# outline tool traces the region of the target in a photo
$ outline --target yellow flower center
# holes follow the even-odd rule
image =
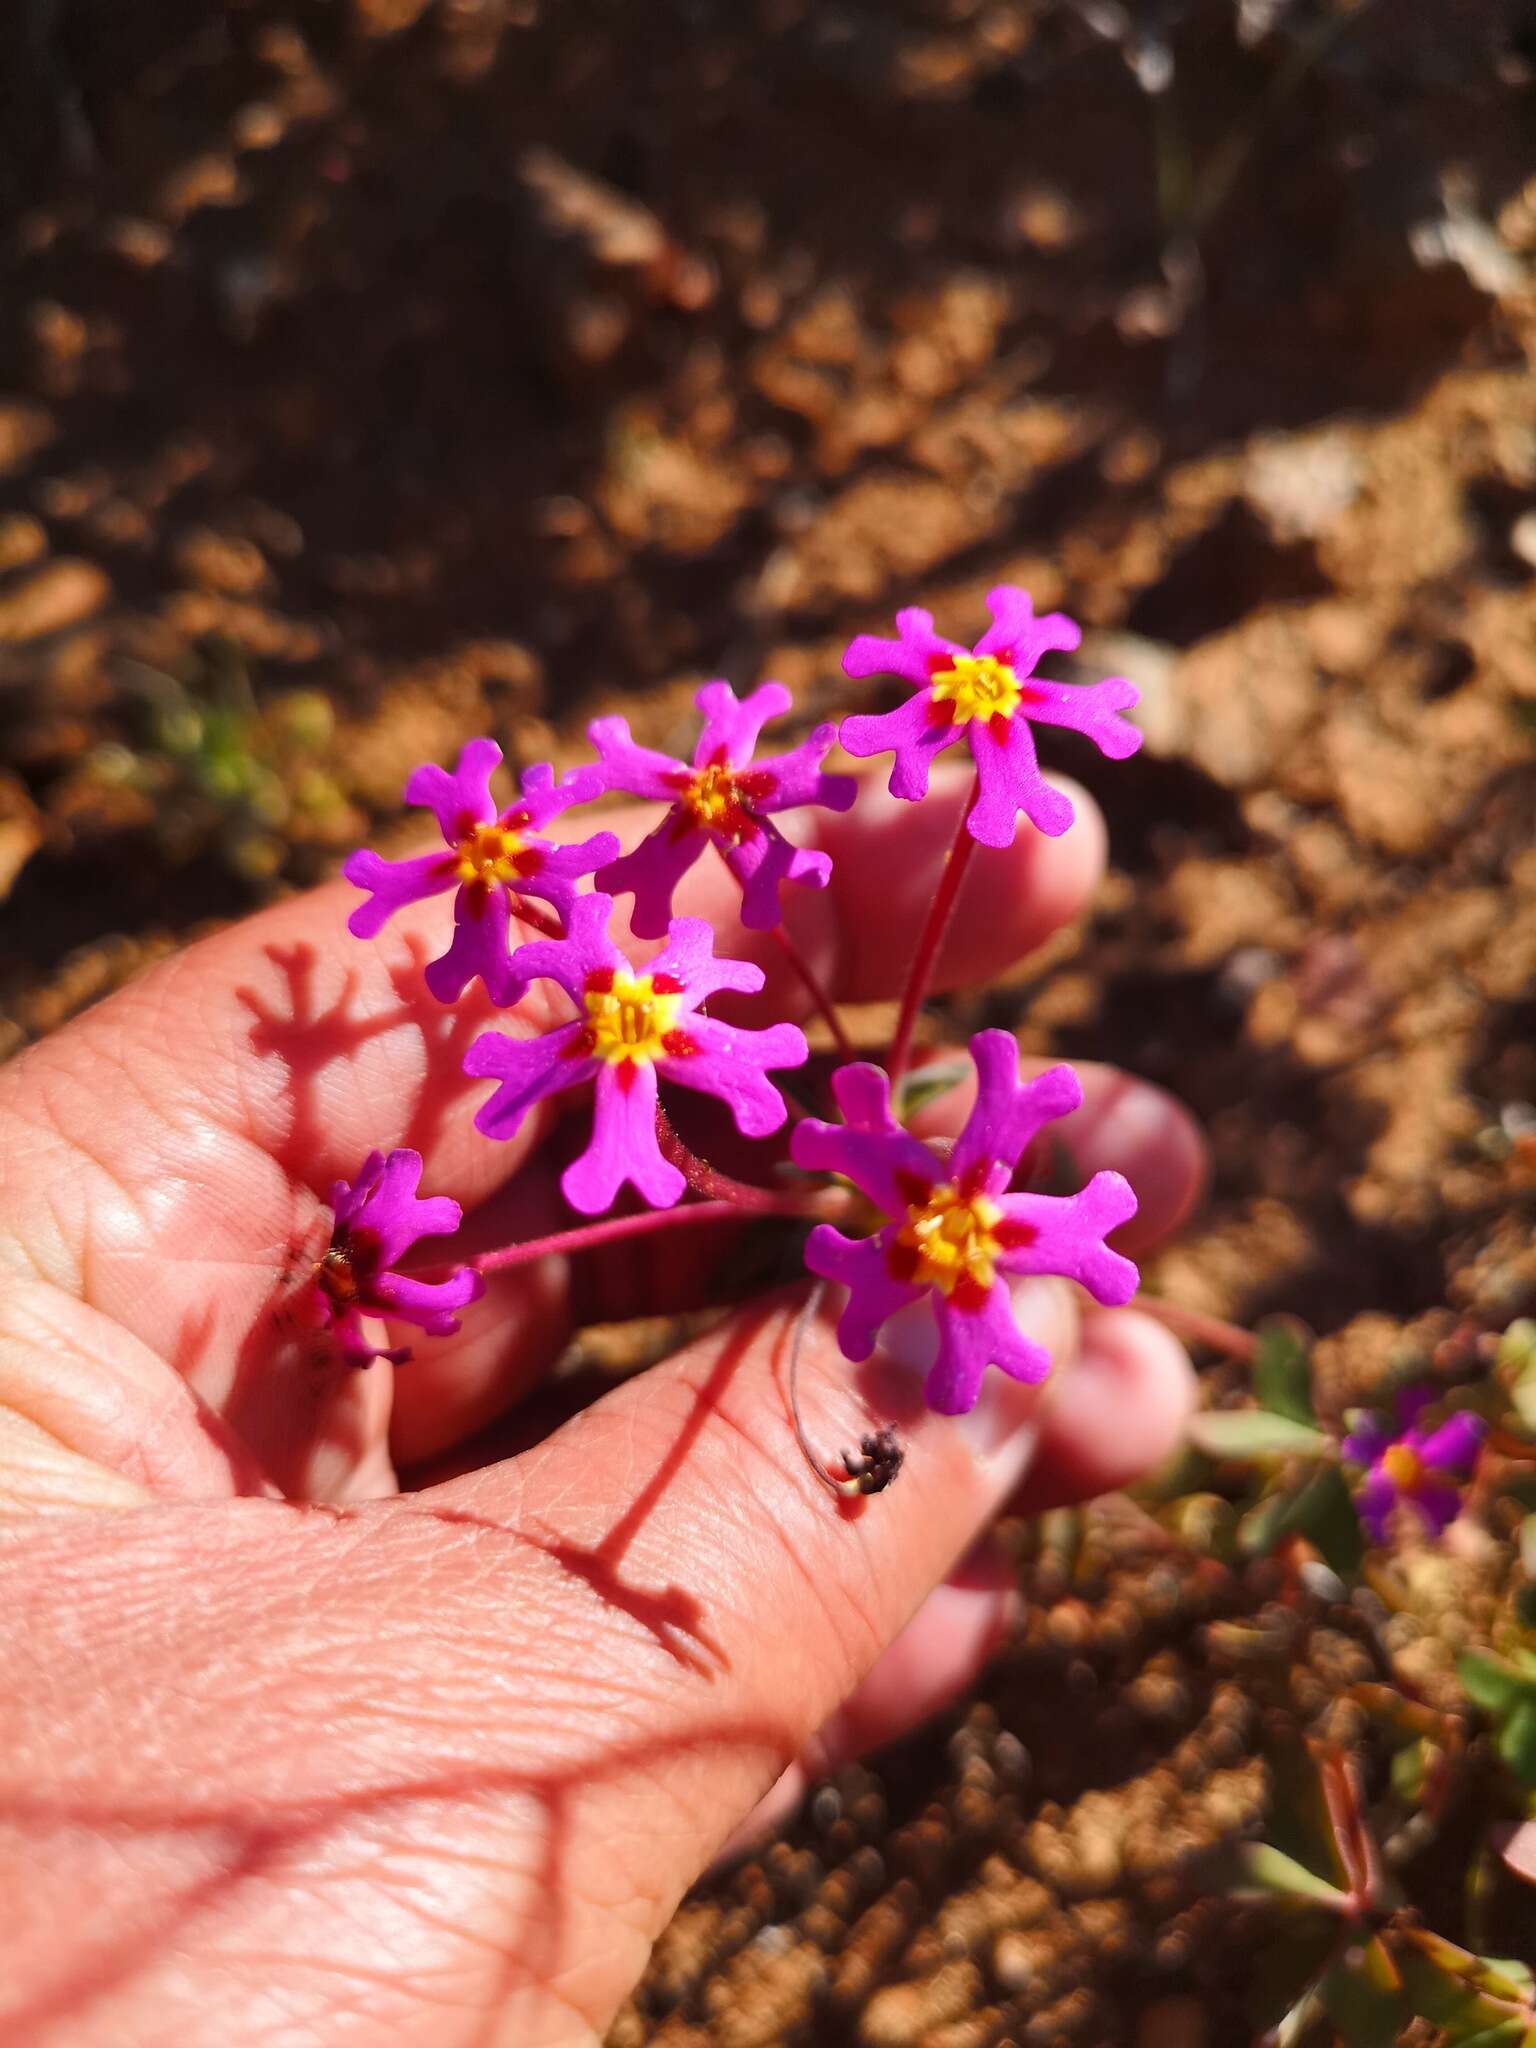
[[[524,839],[518,834],[497,822],[486,824],[476,824],[457,842],[457,877],[463,885],[513,882],[517,873],[515,864],[524,847]]]
[[[1423,1484],[1426,1476],[1425,1467],[1415,1450],[1406,1443],[1397,1443],[1388,1447],[1381,1458],[1382,1470],[1400,1493],[1411,1494]]]
[[[706,828],[719,828],[739,802],[733,772],[728,766],[715,765],[696,771],[681,799],[682,805],[697,824]]]
[[[953,705],[953,723],[960,724],[999,717],[1010,719],[1019,707],[1024,694],[1014,668],[990,655],[957,655],[951,667],[933,673],[931,691],[935,702]]]
[[[610,1063],[657,1060],[667,1053],[667,1037],[675,1031],[683,993],[657,989],[650,975],[633,976],[622,969],[614,974],[610,987],[587,988],[584,996],[592,1053]]]
[[[995,1233],[1005,1214],[999,1204],[982,1194],[963,1195],[953,1183],[935,1187],[924,1202],[909,1205],[906,1221],[895,1242],[916,1257],[911,1279],[915,1286],[935,1285],[947,1298],[967,1280],[981,1291],[991,1290],[996,1274],[995,1261],[1003,1246]]]

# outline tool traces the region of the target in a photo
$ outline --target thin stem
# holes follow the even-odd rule
[[[1179,1336],[1221,1352],[1241,1363],[1251,1365],[1258,1354],[1258,1339],[1251,1333],[1225,1320],[1183,1307],[1143,1291],[1135,1297],[1135,1307],[1160,1322]]]
[[[780,924],[772,927],[772,936],[810,995],[815,1009],[826,1025],[835,1045],[839,1059],[846,1064],[856,1061],[859,1055],[838,1014],[832,998],[813,968]]]
[[[930,986],[938,955],[976,842],[965,828],[980,787],[979,772],[966,799],[912,962],[887,1066],[893,1093],[907,1066],[917,1018]]]
[[[681,1171],[692,1189],[707,1198],[724,1200],[739,1210],[784,1213],[783,1204],[787,1198],[806,1214],[804,1194],[788,1197],[779,1192],[744,1182],[724,1173],[694,1153],[679,1136],[662,1106],[658,1104],[656,1115],[656,1137],[663,1156]]]
[[[812,1285],[793,1326],[787,1384],[788,1403],[797,1442],[808,1467],[821,1484],[838,1497],[852,1499],[882,1491],[896,1478],[905,1455],[894,1433],[889,1427],[862,1437],[860,1453],[839,1452],[844,1475],[839,1478],[817,1453],[805,1428],[798,1400],[799,1367],[805,1340],[825,1298],[827,1282],[818,1278]]]
[[[735,1201],[719,1200],[685,1204],[671,1209],[646,1211],[630,1216],[610,1219],[483,1253],[468,1262],[474,1269],[484,1273],[506,1270],[549,1255],[577,1252],[608,1243],[697,1223],[716,1222],[744,1216],[743,1205]],[[806,1206],[806,1197],[798,1195],[767,1199],[775,1205],[771,1211],[761,1204],[754,1213],[774,1213],[792,1217],[817,1213]]]
[[[811,997],[815,1009],[827,1026],[842,1062],[856,1062],[858,1055],[837,1012],[834,1001],[817,974],[780,924],[771,927],[772,936]],[[715,849],[722,862],[732,874],[722,849],[716,841]]]
[[[513,913],[514,917],[547,937],[558,940],[564,936],[564,927],[553,914],[532,903],[526,897],[518,896]]]

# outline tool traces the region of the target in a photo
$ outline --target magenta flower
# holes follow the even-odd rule
[[[743,1135],[763,1137],[783,1126],[788,1110],[765,1070],[800,1065],[809,1053],[801,1030],[785,1022],[760,1031],[733,1027],[703,1015],[700,1006],[719,990],[754,993],[764,984],[761,970],[748,962],[714,958],[712,932],[702,919],[674,919],[666,948],[643,969],[632,967],[606,933],[613,899],[597,892],[576,900],[565,939],[522,946],[512,962],[518,995],[537,978],[553,979],[566,991],[577,1013],[570,1021],[530,1039],[493,1031],[480,1035],[464,1059],[467,1074],[494,1078],[501,1084],[476,1115],[475,1124],[489,1138],[511,1138],[536,1102],[551,1095],[595,1081],[594,1122],[590,1146],[563,1174],[561,1186],[572,1207],[592,1216],[611,1206],[626,1180],[654,1207],[671,1207],[685,1191],[685,1176],[660,1153],[656,1131],[658,1078],[717,1096],[726,1103]]]
[[[897,613],[898,640],[862,635],[850,642],[843,665],[852,678],[892,673],[919,685],[918,693],[887,715],[855,715],[843,720],[839,736],[846,751],[860,758],[895,750],[889,790],[900,799],[919,800],[926,794],[932,760],[964,734],[968,736],[980,784],[967,824],[972,838],[1001,849],[1012,843],[1020,810],[1045,834],[1056,837],[1068,829],[1075,815],[1068,799],[1045,783],[1038,766],[1031,722],[1067,727],[1085,734],[1112,760],[1131,756],[1141,744],[1141,733],[1119,714],[1138,702],[1139,690],[1126,679],[1111,678],[1090,686],[1060,684],[1032,676],[1035,664],[1047,650],[1073,651],[1082,637],[1076,624],[1059,612],[1036,619],[1026,591],[1003,585],[987,594],[994,623],[970,651],[936,635],[931,613],[914,607]]]
[[[870,1237],[855,1241],[825,1223],[812,1230],[805,1253],[808,1268],[850,1291],[837,1329],[841,1349],[855,1363],[870,1356],[878,1330],[897,1311],[930,1294],[939,1334],[939,1352],[924,1389],[929,1406],[945,1414],[964,1413],[975,1405],[989,1363],[1023,1382],[1038,1382],[1049,1372],[1049,1355],[1017,1330],[1006,1280],[1009,1275],[1052,1274],[1071,1277],[1107,1306],[1127,1302],[1139,1283],[1136,1266],[1104,1245],[1104,1235],[1136,1213],[1136,1197],[1121,1175],[1100,1171],[1080,1193],[1066,1198],[1006,1192],[1021,1157],[1046,1123],[1078,1107],[1083,1096],[1075,1073],[1063,1065],[1021,1084],[1015,1040],[1003,1030],[988,1030],[971,1039],[979,1095],[964,1128],[948,1155],[905,1130],[891,1114],[889,1077],[871,1064],[844,1066],[832,1078],[843,1126],[808,1119],[797,1125],[790,1144],[794,1162],[809,1170],[831,1172],[851,1180],[888,1220]]]
[[[623,717],[599,718],[588,729],[600,757],[604,787],[671,804],[668,815],[635,851],[609,863],[596,877],[597,888],[616,894],[634,892],[631,926],[637,937],[660,937],[667,929],[675,886],[711,842],[718,847],[743,889],[742,921],[753,929],[768,930],[780,920],[779,887],[786,882],[823,888],[830,876],[830,856],[790,845],[767,815],[809,803],[845,812],[855,800],[854,778],[821,772],[820,764],[836,737],[833,725],[822,724],[796,750],[754,761],[752,757],[763,725],[789,711],[792,699],[785,686],[770,681],[740,701],[728,682],[706,683],[694,699],[705,721],[690,765],[636,744]]]
[[[353,853],[342,868],[346,878],[370,895],[348,918],[349,929],[359,938],[373,938],[399,908],[455,887],[454,934],[448,950],[425,968],[426,985],[438,1000],[451,1004],[477,975],[494,1002],[509,1003],[509,924],[517,896],[542,897],[567,921],[580,879],[614,856],[620,846],[615,834],[603,831],[576,845],[554,845],[540,833],[562,811],[601,792],[596,768],[574,771],[557,785],[549,765],[532,766],[524,773],[520,798],[499,812],[488,784],[503,755],[494,740],[479,737],[464,746],[453,774],[430,762],[415,769],[404,788],[405,802],[432,808],[449,851],[390,862],[366,847]]]
[[[1441,1534],[1460,1513],[1463,1492],[1487,1426],[1480,1416],[1461,1410],[1433,1430],[1418,1425],[1416,1417],[1436,1399],[1432,1388],[1406,1390],[1397,1401],[1397,1428],[1380,1415],[1370,1415],[1343,1442],[1344,1457],[1368,1469],[1354,1500],[1361,1522],[1377,1545],[1388,1543],[1393,1515],[1402,1507],[1412,1508],[1433,1536]]]
[[[335,1219],[331,1243],[315,1267],[309,1306],[314,1323],[330,1330],[346,1363],[365,1368],[379,1357],[399,1366],[412,1356],[408,1348],[382,1348],[369,1343],[361,1325],[364,1315],[408,1321],[434,1337],[452,1334],[460,1327],[457,1312],[481,1296],[485,1285],[481,1274],[462,1265],[441,1282],[408,1278],[393,1269],[420,1238],[452,1235],[461,1222],[461,1206],[449,1197],[416,1198],[424,1162],[416,1151],[399,1147],[387,1155],[372,1151],[353,1182],[337,1181],[328,1197]]]

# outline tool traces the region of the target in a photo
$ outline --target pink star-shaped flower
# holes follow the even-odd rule
[[[969,739],[980,785],[966,824],[979,843],[1002,849],[1012,843],[1020,810],[1049,837],[1065,833],[1075,816],[1069,799],[1045,782],[1038,765],[1031,723],[1063,726],[1085,734],[1110,759],[1123,759],[1138,750],[1142,735],[1119,714],[1138,702],[1139,690],[1126,679],[1111,678],[1092,685],[1065,685],[1033,676],[1034,665],[1047,650],[1072,651],[1080,644],[1080,628],[1062,613],[1036,618],[1026,591],[1003,585],[987,594],[994,624],[969,651],[937,635],[928,611],[912,607],[897,613],[898,640],[862,635],[850,642],[843,665],[852,678],[892,673],[919,685],[917,694],[886,715],[853,715],[843,721],[839,736],[846,751],[860,758],[895,750],[889,790],[900,799],[919,800],[926,794],[932,760],[964,735]]]
[[[362,1368],[381,1357],[398,1366],[411,1357],[409,1348],[384,1348],[370,1343],[362,1327],[363,1316],[379,1316],[414,1324],[432,1337],[453,1334],[460,1326],[457,1313],[484,1293],[481,1274],[463,1265],[442,1281],[424,1281],[394,1271],[404,1254],[421,1238],[453,1235],[461,1223],[461,1206],[449,1197],[417,1198],[424,1161],[416,1151],[400,1147],[387,1154],[371,1152],[353,1182],[337,1181],[329,1197],[335,1220],[330,1245],[315,1267],[306,1320],[331,1332],[345,1361]]]
[[[612,832],[601,832],[578,844],[557,845],[542,836],[542,829],[567,808],[600,792],[595,768],[574,771],[557,785],[549,765],[531,766],[523,776],[521,797],[500,811],[490,793],[490,776],[503,757],[495,741],[482,737],[466,744],[452,773],[431,762],[416,768],[405,786],[405,802],[433,809],[448,850],[393,862],[364,847],[350,855],[342,874],[370,896],[352,912],[347,924],[355,937],[372,938],[401,907],[454,888],[454,935],[447,951],[425,968],[426,985],[438,1000],[451,1004],[478,975],[493,1001],[510,1002],[510,922],[518,897],[542,898],[566,920],[576,896],[576,882],[616,854],[620,843]]]
[[[636,744],[625,719],[614,716],[594,721],[588,732],[599,754],[604,787],[671,805],[665,820],[631,853],[609,863],[596,877],[597,887],[614,894],[634,893],[631,928],[640,937],[659,937],[666,931],[676,884],[713,841],[743,889],[742,921],[752,929],[770,930],[780,919],[779,889],[784,882],[824,887],[832,865],[826,853],[792,846],[769,820],[769,814],[808,804],[845,812],[855,800],[854,778],[821,772],[820,764],[836,737],[833,725],[821,725],[791,753],[752,759],[762,727],[792,708],[786,687],[770,681],[739,701],[729,683],[714,680],[699,691],[695,701],[704,721],[691,765]]]
[[[1010,1275],[1058,1274],[1077,1281],[1105,1306],[1128,1302],[1139,1282],[1137,1268],[1103,1243],[1107,1233],[1136,1213],[1136,1196],[1121,1175],[1102,1171],[1070,1198],[1007,1192],[1023,1153],[1046,1123],[1080,1106],[1082,1089],[1072,1069],[1062,1065],[1021,1084],[1016,1043],[1008,1032],[991,1029],[970,1041],[979,1082],[976,1103],[950,1154],[922,1141],[895,1121],[886,1072],[867,1063],[842,1067],[832,1078],[842,1126],[806,1119],[791,1134],[791,1157],[807,1170],[836,1173],[855,1183],[886,1220],[871,1236],[853,1240],[826,1223],[812,1230],[805,1253],[809,1270],[849,1290],[837,1329],[841,1349],[855,1363],[869,1357],[881,1326],[895,1313],[928,1295],[938,1327],[939,1351],[924,1388],[929,1406],[949,1415],[973,1408],[989,1363],[1023,1382],[1038,1382],[1049,1372],[1050,1356],[1016,1327],[1007,1281]]]
[[[721,989],[755,994],[763,985],[763,972],[751,963],[714,957],[712,929],[702,919],[674,919],[666,948],[643,968],[633,967],[606,933],[613,899],[598,892],[576,899],[564,940],[526,944],[513,958],[517,995],[536,979],[552,979],[570,996],[575,1016],[534,1038],[490,1031],[477,1038],[464,1059],[465,1072],[501,1084],[476,1115],[475,1124],[489,1138],[511,1138],[538,1100],[595,1082],[593,1135],[589,1147],[562,1175],[562,1189],[573,1208],[595,1215],[610,1207],[627,1180],[655,1208],[675,1205],[687,1186],[683,1174],[662,1156],[655,1129],[659,1079],[714,1095],[725,1101],[743,1135],[761,1138],[782,1127],[788,1110],[765,1070],[802,1065],[809,1053],[802,1031],[785,1022],[760,1031],[729,1026],[702,1013],[700,1005]]]
[[[1433,1536],[1441,1534],[1460,1513],[1467,1482],[1487,1427],[1481,1416],[1459,1410],[1433,1430],[1419,1424],[1416,1418],[1436,1397],[1431,1388],[1406,1390],[1398,1400],[1396,1429],[1383,1416],[1367,1415],[1341,1445],[1346,1458],[1367,1468],[1365,1479],[1355,1495],[1357,1514],[1374,1542],[1386,1545],[1395,1513],[1404,1506],[1414,1512]]]

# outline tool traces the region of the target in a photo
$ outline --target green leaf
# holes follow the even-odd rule
[[[1235,1854],[1236,1877],[1231,1889],[1266,1893],[1328,1908],[1332,1913],[1348,1910],[1349,1896],[1284,1852],[1268,1843],[1242,1844]]]
[[[1536,1687],[1531,1678],[1513,1666],[1486,1653],[1474,1651],[1463,1653],[1457,1660],[1457,1673],[1463,1687],[1472,1701],[1491,1715],[1502,1718],[1508,1716]]]
[[[1380,1939],[1374,1939],[1361,1948],[1352,1950],[1324,1976],[1319,1990],[1326,2012],[1350,2048],[1393,2048],[1408,2017],[1401,1979]]]
[[[1337,1465],[1323,1465],[1302,1490],[1295,1502],[1294,1527],[1308,1538],[1333,1571],[1347,1581],[1357,1576],[1365,1554],[1365,1540],[1346,1479]]]
[[[1264,1322],[1257,1331],[1258,1347],[1253,1366],[1254,1389],[1261,1406],[1269,1412],[1310,1428],[1316,1420],[1312,1399],[1310,1358],[1306,1343],[1295,1322],[1277,1319]]]
[[[907,1122],[923,1108],[970,1077],[974,1071],[971,1059],[967,1056],[932,1062],[906,1074],[898,1086],[895,1109],[898,1121]]]
[[[1527,1691],[1504,1721],[1496,1740],[1496,1750],[1523,1786],[1536,1789],[1536,1692]]]
[[[1187,1432],[1197,1447],[1213,1457],[1244,1460],[1322,1454],[1330,1443],[1326,1434],[1317,1428],[1262,1409],[1202,1411],[1193,1416]]]

